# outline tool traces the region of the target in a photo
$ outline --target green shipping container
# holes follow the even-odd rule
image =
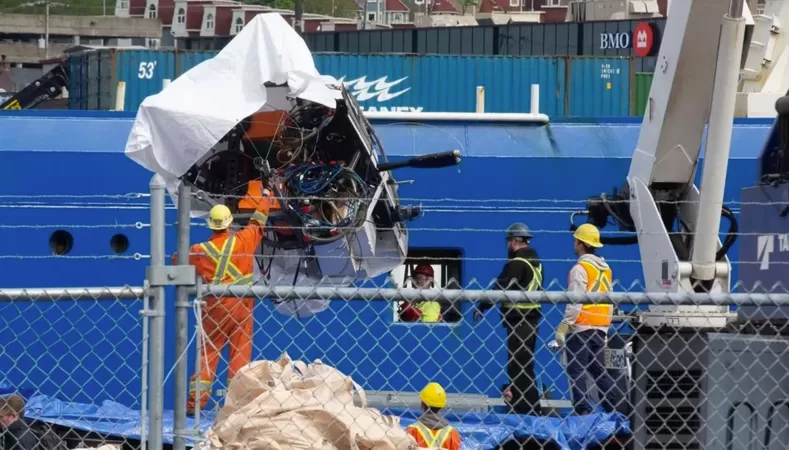
[[[645,112],[654,73],[648,72],[635,73],[635,79],[633,97],[633,116],[643,116]]]

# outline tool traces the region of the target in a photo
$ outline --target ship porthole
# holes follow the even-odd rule
[[[130,242],[127,236],[123,234],[117,234],[111,237],[110,246],[114,253],[119,254],[125,253],[129,248]]]
[[[53,254],[61,256],[68,254],[72,250],[74,242],[73,236],[68,232],[64,230],[57,230],[51,234],[49,241],[49,246]]]

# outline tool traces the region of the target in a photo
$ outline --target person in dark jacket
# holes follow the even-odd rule
[[[508,373],[510,380],[510,386],[504,390],[504,397],[510,404],[516,414],[541,415],[540,401],[534,368],[534,355],[541,312],[539,304],[506,304],[502,305],[502,321],[508,333]],[[520,223],[515,223],[508,228],[506,238],[508,253],[508,260],[497,279],[494,288],[500,289],[534,291],[542,290],[542,266],[537,252],[528,245],[533,237],[527,225]],[[482,302],[475,314],[475,320],[479,319],[483,313],[494,306],[491,302]]]
[[[0,426],[2,429],[0,436],[0,449],[5,450],[36,450],[38,445],[38,441],[37,437],[24,420],[24,401],[22,397],[18,395],[12,395],[7,397],[0,397]]]

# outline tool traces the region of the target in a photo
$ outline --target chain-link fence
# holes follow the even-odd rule
[[[789,347],[783,309],[789,308],[789,294],[780,285],[758,290],[735,286],[731,293],[652,294],[639,284],[615,282],[622,261],[607,260],[614,272],[611,293],[571,293],[555,274],[542,283],[543,290],[495,289],[458,272],[456,263],[464,259],[448,252],[410,252],[405,264],[387,276],[344,283],[270,287],[257,278],[252,286],[197,284],[191,245],[203,237],[190,235],[189,207],[179,208],[177,250],[172,265],[165,265],[165,189],[155,180],[150,199],[151,252],[145,287],[45,289],[5,289],[0,291],[3,394],[19,393],[26,401],[25,419],[51,427],[71,447],[116,443],[133,448],[191,447],[308,448],[411,448],[432,443],[449,448],[614,448],[647,449],[786,448],[789,443]],[[189,192],[181,190],[178,205],[189,205]],[[612,322],[595,320],[600,312]]]

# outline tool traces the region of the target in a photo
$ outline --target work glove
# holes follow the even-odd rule
[[[555,338],[556,342],[560,347],[564,346],[565,342],[566,335],[569,329],[569,324],[562,322],[556,331]]]

